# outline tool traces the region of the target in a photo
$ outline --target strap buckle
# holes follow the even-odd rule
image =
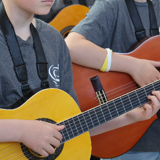
[[[49,88],[49,84],[47,80],[42,80],[41,83],[41,88],[44,89]]]
[[[29,84],[25,83],[26,84],[22,84],[21,89],[22,89],[22,93],[25,94],[30,91],[30,89]]]

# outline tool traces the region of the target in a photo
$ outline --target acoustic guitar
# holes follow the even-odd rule
[[[72,28],[78,24],[81,20],[85,18],[87,13],[89,12],[89,8],[83,5],[75,4],[76,5],[71,5],[66,7],[59,12],[56,16],[49,24],[58,30],[64,38],[66,37]]]
[[[47,89],[40,91],[34,95],[32,97],[19,107],[15,109],[6,110],[4,109],[0,109],[0,119],[15,119],[34,120],[38,120],[45,121],[49,123],[55,123],[58,125],[65,125],[65,128],[61,131],[63,138],[60,147],[56,148],[55,154],[51,155],[53,160],[89,160],[91,153],[91,143],[89,133],[88,131],[131,110],[148,102],[147,95],[153,90],[160,90],[160,80],[159,80],[152,83],[128,93],[121,96],[98,106],[83,112],[81,112],[78,106],[74,100],[65,92],[59,89]],[[27,160],[31,159],[40,160],[46,160],[48,159],[41,156],[30,149],[23,144],[19,143],[5,143],[0,143],[0,160]],[[87,95],[84,91],[85,97]]]
[[[114,102],[117,107],[118,113],[124,104],[121,100],[120,96],[132,91],[131,94],[136,92],[132,90],[137,89],[137,85],[132,78],[128,74],[115,72],[110,72],[104,73],[97,70],[88,68],[73,64],[73,75],[74,87],[78,97],[80,107],[82,111],[86,111],[86,110],[90,109],[99,104],[99,99],[103,99],[101,94],[97,96],[97,94],[94,89],[91,83],[90,78],[94,77],[98,75],[105,93],[106,97],[109,101],[117,97],[119,98]],[[95,136],[91,137],[92,147],[92,155],[97,157],[106,158],[111,158],[116,157],[123,154],[131,149],[139,140],[144,134],[157,117],[155,114],[151,119],[145,121],[139,122],[117,129]],[[150,38],[144,42],[131,52],[126,55],[136,57],[142,59],[147,59],[156,61],[160,61],[160,49],[159,44],[160,40],[160,36],[156,36]],[[125,104],[127,103],[131,107],[135,105],[141,101],[140,95],[136,96],[135,94],[135,102],[133,103],[129,100],[126,100]],[[126,95],[121,97],[125,97],[123,99],[128,99]],[[151,94],[147,90],[147,94]],[[138,89],[137,91],[142,90],[144,89]],[[154,90],[159,88],[155,88]],[[113,102],[108,102],[111,103]]]

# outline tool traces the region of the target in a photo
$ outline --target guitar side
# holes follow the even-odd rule
[[[89,79],[97,75],[98,75],[101,81],[103,87],[109,100],[117,97],[129,92],[127,87],[125,89],[126,84],[132,83],[132,86],[128,89],[132,90],[137,89],[137,85],[130,76],[124,73],[112,72],[103,73],[97,70],[92,69],[73,64],[73,73],[74,87],[78,97],[81,110],[84,111],[89,109],[99,104],[98,103],[95,92]],[[158,116],[154,115],[151,119],[145,121],[139,122],[117,129],[95,136],[91,137],[92,145],[92,155],[103,158],[111,158],[116,157],[126,152],[132,148],[139,140]],[[126,55],[136,57],[142,59],[147,59],[156,61],[160,61],[160,50],[159,46],[160,36],[155,36],[142,43],[142,44],[133,51]],[[124,90],[114,90],[121,87]],[[116,91],[116,93],[112,92]]]
[[[66,93],[65,92],[58,89],[47,89],[42,91],[41,91],[36,94],[23,104],[23,105],[16,109],[12,110],[8,110],[0,109],[0,115],[1,119],[12,119],[33,120],[41,118],[45,118],[53,120],[58,123],[76,115],[80,113],[81,113],[79,108],[75,101]],[[61,153],[60,154],[56,159],[57,160],[68,160],[72,159],[81,160],[87,160],[90,158],[91,152],[91,144],[90,137],[88,132],[85,133],[68,141],[64,143],[64,146]],[[0,143],[0,159],[5,160],[11,159],[14,160],[20,159],[24,160],[27,160],[26,156],[23,154],[26,154],[22,151],[20,143]]]

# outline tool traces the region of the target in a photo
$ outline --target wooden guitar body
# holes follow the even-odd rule
[[[97,70],[92,69],[73,64],[73,75],[74,87],[78,97],[81,110],[84,111],[89,109],[99,104],[96,98],[95,92],[90,81],[90,77],[91,78],[98,75],[101,82],[104,90],[108,99],[109,100],[113,99],[131,91],[137,89],[137,85],[129,75],[122,73],[114,72],[110,72],[104,73]],[[151,119],[145,121],[139,122],[117,129],[95,136],[91,137],[92,145],[92,155],[103,158],[111,158],[116,157],[130,150],[139,140],[147,130],[154,120],[158,118],[155,114]],[[138,47],[133,51],[126,55],[136,57],[142,59],[147,59],[156,61],[160,61],[160,36],[156,36],[149,39],[144,42]]]
[[[66,93],[60,90],[56,89],[47,89],[37,93],[21,106],[19,108],[12,110],[8,110],[0,109],[0,118],[3,119],[18,119],[33,120],[43,118],[55,121],[57,123],[76,115],[80,113],[81,113],[79,108],[74,100]],[[62,151],[57,155],[59,156],[55,159],[58,160],[89,160],[91,153],[91,146],[90,137],[88,132],[85,133],[66,142],[64,144]],[[42,160],[47,160],[47,158],[39,157],[34,156],[29,150],[28,152],[26,147],[23,151],[20,143],[0,143],[0,159],[3,160],[25,160],[29,159]]]
[[[81,5],[77,5],[79,4],[75,5],[71,5],[67,7],[66,7],[60,11],[57,15],[49,24],[55,28],[61,33],[64,38],[65,38],[72,28],[78,24],[81,20],[85,18],[87,13],[89,12],[89,8],[85,6]]]

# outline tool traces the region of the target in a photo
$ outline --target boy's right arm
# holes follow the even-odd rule
[[[0,129],[1,127],[0,134],[0,142],[20,142],[22,143],[36,152],[45,157],[47,157],[49,154],[53,154],[55,151],[56,150],[52,147],[59,147],[60,145],[60,141],[62,140],[62,136],[60,132],[59,131],[65,128],[63,127],[65,126],[58,126],[54,124],[47,123],[47,122],[32,120],[22,120],[10,119],[12,120],[6,119],[1,119],[0,122]]]
[[[142,59],[135,58],[130,56],[127,56],[123,54],[118,54],[113,52],[112,57],[112,62],[110,71],[124,72],[125,73],[130,74],[135,81],[136,81],[139,86],[143,86],[159,79],[160,79],[160,74],[156,68],[154,67],[160,67],[160,62],[153,61]],[[72,61],[74,63],[91,68],[97,69],[99,70],[102,66],[106,57],[107,53],[106,49],[103,48],[98,46],[85,38],[84,36],[80,34],[75,32],[71,32],[65,39],[66,42],[69,49]]]

